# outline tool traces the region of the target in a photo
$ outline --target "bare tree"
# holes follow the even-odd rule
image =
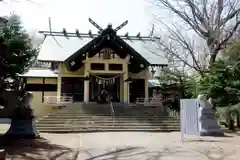
[[[215,61],[217,56],[220,52],[219,51],[224,48],[228,44],[235,33],[239,27],[240,21],[237,17],[240,12],[239,0],[154,0],[154,4],[158,6],[158,7],[162,6],[171,11],[196,33],[200,37],[205,41],[208,51],[209,59],[208,66],[211,67]],[[167,51],[183,62],[188,66],[193,68],[201,74],[202,74],[202,67],[199,63],[199,59],[197,59],[196,50],[194,47],[194,41],[189,40],[182,33],[178,27],[174,26],[174,29],[168,25],[164,25],[170,33],[171,39],[168,46],[161,42],[160,45]],[[181,48],[188,52],[193,62],[185,61],[180,55],[175,53],[179,51],[172,52],[175,50],[170,47],[176,48],[176,44],[181,45]],[[203,51],[206,53],[206,47]]]
[[[203,73],[205,66],[207,58],[207,54],[204,49],[204,45],[200,43],[198,40],[196,44],[196,38],[195,38],[188,36],[189,32],[185,32],[185,34],[179,30],[177,26],[173,25],[173,28],[170,27],[162,22],[163,26],[167,29],[167,35],[163,37],[162,35],[162,39],[159,42],[159,49],[162,50],[166,57],[168,61],[170,67],[176,71],[184,74],[190,70],[195,71],[196,71],[201,75],[203,75]],[[201,48],[201,52],[199,52],[199,48]]]

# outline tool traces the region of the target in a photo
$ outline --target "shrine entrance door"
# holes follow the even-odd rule
[[[89,93],[89,100],[93,102],[97,102],[102,90],[104,89],[107,91],[108,95],[112,97],[112,102],[120,102],[120,76],[118,75],[107,75],[109,76],[103,75],[92,75],[90,76]]]

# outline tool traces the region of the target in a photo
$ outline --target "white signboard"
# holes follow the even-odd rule
[[[199,135],[199,114],[198,116],[199,100],[197,99],[181,99],[180,102],[181,106],[180,113],[181,137],[181,141],[183,141],[184,135]]]

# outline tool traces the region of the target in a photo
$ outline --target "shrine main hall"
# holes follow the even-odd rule
[[[90,21],[93,25],[99,29],[98,33],[93,33],[90,29],[88,33],[81,33],[77,30],[74,32],[68,32],[64,29],[59,32],[41,31],[40,33],[44,35],[44,40],[40,47],[39,54],[37,60],[37,64],[22,76],[26,78],[27,82],[26,89],[34,93],[34,98],[33,103],[38,105],[45,104],[49,96],[58,100],[70,97],[74,103],[81,102],[88,103],[93,102],[97,102],[100,93],[102,89],[106,89],[111,96],[113,102],[134,103],[138,97],[149,98],[149,94],[148,90],[149,80],[152,78],[151,67],[163,66],[167,66],[167,61],[164,57],[157,49],[157,44],[158,38],[150,36],[143,36],[139,33],[133,37],[127,33],[123,35],[116,34],[119,30],[126,25],[127,21],[115,28],[110,25],[103,29],[91,20]]]

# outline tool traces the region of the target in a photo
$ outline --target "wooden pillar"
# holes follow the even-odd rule
[[[62,71],[61,73],[62,69],[63,65],[62,67],[63,64],[60,64],[58,68],[58,72],[57,83],[57,96],[59,99],[57,100],[60,100],[62,89],[62,75],[61,77]]]
[[[149,98],[149,94],[148,83],[148,79],[145,79],[145,99],[148,99]]]
[[[124,101],[123,94],[123,87],[124,83],[123,76],[121,76],[120,79],[120,89],[119,87],[120,91],[120,102],[123,102]]]
[[[85,80],[84,83],[84,103],[88,103],[89,101],[89,80]]]
[[[124,81],[128,79],[128,63],[124,63],[123,67],[124,71],[123,78],[124,83],[123,88],[123,99],[124,103],[128,103],[129,101],[129,83]]]
[[[44,91],[45,87],[44,86],[42,89],[42,104],[44,101]],[[44,77],[42,83],[43,83],[43,87],[45,84],[45,77]]]
[[[62,81],[62,77],[59,75],[57,79],[57,96],[59,99],[60,100],[61,95]]]

